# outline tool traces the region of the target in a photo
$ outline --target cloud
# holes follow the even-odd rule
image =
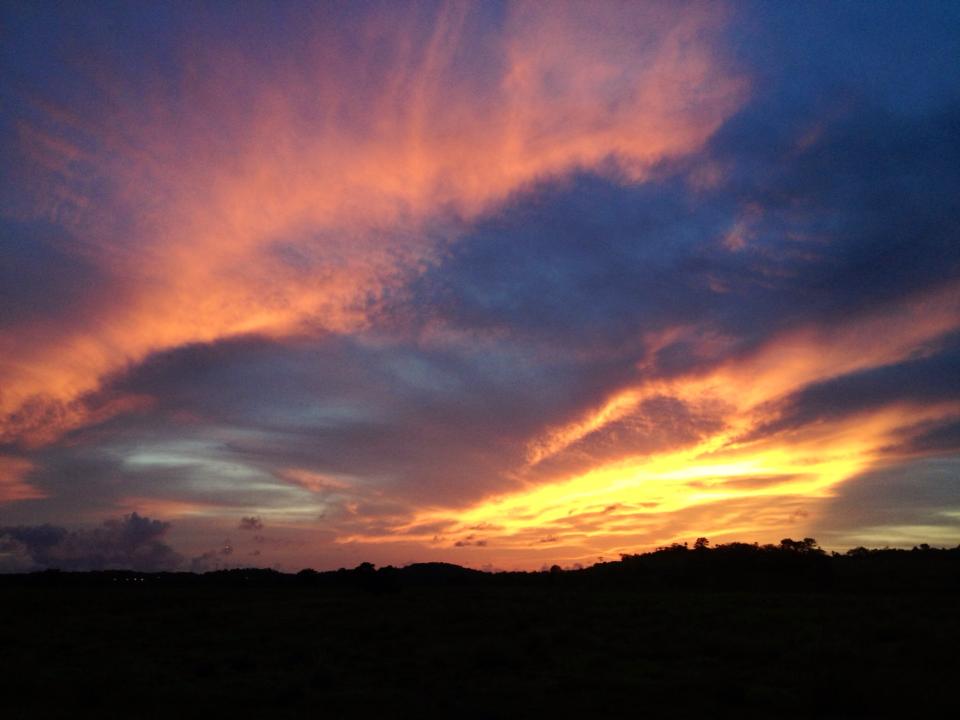
[[[480,547],[487,547],[488,541],[484,539],[478,539],[472,534],[471,534],[453,543],[453,547],[457,547],[457,548],[473,546]]]
[[[960,401],[960,337],[950,336],[938,347],[927,349],[927,356],[850,373],[811,384],[790,395],[777,405],[777,419],[758,427],[756,434],[766,434],[793,429],[806,424],[858,414],[894,403],[907,403],[930,406]]]
[[[25,458],[0,455],[0,504],[21,500],[43,498],[45,493],[28,483],[25,478],[34,468],[34,464]]]
[[[242,516],[237,529],[251,531],[258,531],[263,529],[264,525],[260,517],[255,516],[243,517]]]
[[[163,540],[171,524],[132,513],[121,518],[107,519],[99,528],[72,530],[53,525],[0,527],[0,567],[6,571],[26,571],[44,568],[53,568],[72,571],[118,569],[132,569],[146,571],[173,570],[180,566],[183,558]]]
[[[203,553],[246,518],[271,517],[270,542],[305,532],[324,553],[429,553],[461,543],[459,556],[539,567],[541,552],[560,552],[569,562],[721,531],[805,535],[829,496],[888,463],[955,455],[960,304],[960,135],[960,88],[951,70],[958,46],[950,6],[894,7],[641,3],[516,5],[331,6],[160,12],[109,9],[110,24],[71,8],[15,15],[2,52],[18,78],[3,107],[0,158],[18,181],[0,184],[0,496],[7,521],[57,523],[133,510],[190,524],[197,567],[224,564],[222,548]],[[466,540],[480,526],[487,546]]]
[[[908,452],[914,452],[922,454],[954,454],[960,451],[960,418],[954,416],[942,420],[923,422],[905,429],[902,433],[905,437],[903,443],[892,447],[891,451]]]
[[[822,540],[842,546],[889,544],[909,547],[924,541],[933,544],[955,544],[960,534],[960,462],[954,457],[914,459],[899,463],[895,462],[853,478],[840,487],[835,497],[826,504],[812,528]]]
[[[495,208],[532,183],[584,168],[597,168],[636,183],[648,177],[657,162],[696,150],[744,99],[744,82],[725,62],[715,39],[725,15],[712,5],[608,5],[601,14],[573,2],[550,7],[517,2],[494,16],[482,6],[451,4],[432,9],[381,5],[376,13],[358,9],[303,9],[294,16],[239,17],[231,8],[180,24],[118,9],[110,38],[82,18],[38,28],[39,17],[19,16],[13,34],[24,59],[32,58],[29,35],[41,31],[57,52],[23,71],[55,76],[59,81],[29,83],[47,90],[36,102],[19,97],[13,109],[19,131],[5,149],[22,182],[4,189],[20,223],[52,222],[102,278],[88,313],[51,320],[44,332],[9,334],[8,363],[0,367],[0,424],[11,434],[8,420],[27,402],[66,403],[94,390],[106,376],[159,350],[251,333],[272,336],[362,330],[382,296],[429,264],[459,225]],[[157,40],[149,58],[122,38],[145,35]],[[89,59],[80,66],[59,50],[69,45]],[[265,57],[264,44],[282,50]],[[13,257],[26,267],[31,261],[22,254]]]
[[[496,343],[428,348],[406,339],[372,334],[353,338],[335,337],[282,342],[254,338],[186,348],[156,356],[117,381],[117,392],[157,396],[151,428],[159,455],[213,470],[211,462],[233,462],[248,469],[262,487],[269,474],[280,489],[319,502],[337,502],[378,490],[406,500],[449,497],[500,485],[505,468],[523,459],[523,439],[539,430],[544,415],[554,413],[559,405],[578,402],[579,389],[568,387],[561,395],[565,379],[576,379],[559,368],[548,378],[522,349]],[[120,448],[135,441],[144,430],[118,421],[109,428]],[[445,482],[450,466],[459,466],[462,483]],[[175,419],[186,413],[199,419],[184,427]],[[209,472],[197,473],[198,481],[210,484]]]
[[[229,540],[225,540],[218,549],[207,551],[190,559],[190,571],[196,573],[201,573],[230,568],[232,563],[227,559],[234,554],[234,549]],[[259,551],[255,551],[250,555],[259,555]]]

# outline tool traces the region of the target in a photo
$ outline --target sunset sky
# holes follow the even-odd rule
[[[815,536],[824,547],[957,545],[960,535],[960,2],[686,3],[672,2],[3,3],[0,31],[0,571],[129,567],[146,570],[260,566],[290,570],[437,560],[500,569],[585,564],[707,535],[716,543]]]

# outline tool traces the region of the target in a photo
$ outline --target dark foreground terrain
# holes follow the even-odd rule
[[[535,717],[875,717],[879,716],[948,717],[957,709],[960,662],[960,550],[866,551],[830,556],[803,542],[777,548],[737,545],[695,550],[675,547],[583,570],[488,575],[444,564],[287,575],[267,571],[241,570],[205,574],[51,573],[0,577],[0,717],[384,717],[518,718]]]

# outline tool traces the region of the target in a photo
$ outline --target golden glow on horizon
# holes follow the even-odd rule
[[[742,504],[755,519],[736,525],[716,524],[709,536],[775,540],[784,533],[783,522],[765,528],[758,520],[778,504],[791,508],[794,500],[813,510],[818,500],[830,497],[835,486],[881,462],[891,431],[902,426],[906,418],[915,421],[935,418],[960,409],[955,405],[948,408],[895,408],[806,431],[797,438],[744,446],[728,445],[731,437],[725,433],[689,449],[641,458],[631,458],[604,465],[577,476],[503,496],[457,511],[438,509],[417,513],[413,520],[384,534],[342,536],[339,542],[409,542],[414,540],[446,546],[481,539],[485,556],[520,559],[527,564],[538,555],[588,562],[599,556],[612,557],[706,532],[709,528],[698,509],[708,511],[707,524],[723,517],[725,504]],[[801,518],[807,520],[810,510],[801,510]],[[430,527],[430,532],[417,532],[418,527]]]
[[[764,541],[784,532],[785,519],[801,527],[814,519],[817,502],[830,497],[838,483],[897,458],[888,453],[895,431],[909,424],[946,417],[960,409],[956,403],[890,406],[838,420],[825,420],[799,429],[750,440],[750,432],[773,418],[771,404],[807,384],[850,372],[916,356],[916,348],[954,327],[960,317],[957,291],[938,292],[883,316],[860,318],[825,333],[806,329],[775,339],[752,355],[721,366],[710,374],[657,382],[620,391],[600,407],[574,423],[549,431],[528,448],[529,471],[551,456],[562,461],[563,453],[607,425],[630,415],[647,399],[663,395],[694,403],[706,400],[723,410],[723,428],[692,446],[643,456],[619,457],[573,475],[554,474],[522,489],[458,510],[435,508],[419,512],[409,521],[382,533],[357,532],[342,536],[339,542],[420,542],[446,545],[482,541],[485,556],[521,559],[521,564],[540,554],[586,562],[701,534],[710,522],[715,537],[752,535]],[[734,514],[736,524],[718,522],[728,505],[746,509]],[[780,505],[790,510],[776,523],[763,520]]]

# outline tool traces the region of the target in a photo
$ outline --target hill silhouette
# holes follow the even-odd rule
[[[800,540],[784,539],[778,545],[736,542],[711,546],[707,538],[700,538],[691,546],[676,543],[647,553],[622,555],[619,561],[602,562],[585,568],[564,569],[556,565],[545,571],[483,571],[443,562],[414,563],[403,567],[386,566],[378,568],[366,561],[354,568],[331,571],[302,570],[294,574],[260,568],[234,568],[197,573],[187,572],[141,572],[125,570],[63,572],[56,569],[24,574],[0,575],[0,586],[43,585],[88,585],[136,583],[179,585],[358,587],[379,592],[411,587],[480,586],[524,586],[629,587],[634,589],[763,590],[871,591],[882,590],[960,590],[960,548],[935,548],[925,544],[909,550],[853,548],[845,553],[825,552],[812,537]]]

